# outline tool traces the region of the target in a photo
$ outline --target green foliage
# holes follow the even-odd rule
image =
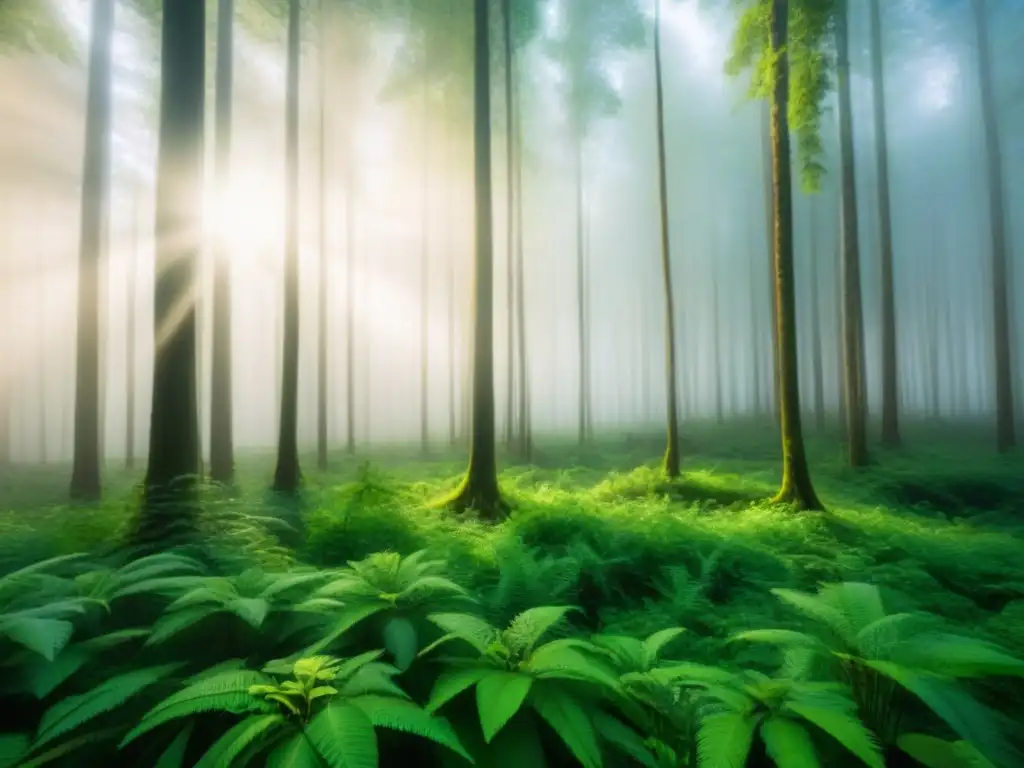
[[[787,589],[773,589],[774,594],[815,622],[818,632],[813,634],[787,630],[755,630],[739,634],[733,639],[776,644],[785,648],[784,673],[799,679],[829,674],[849,686],[864,721],[889,745],[898,741],[904,708],[899,696],[905,693],[913,695],[963,738],[969,740],[993,761],[1008,764],[1015,752],[995,727],[995,721],[987,709],[954,682],[959,679],[996,675],[1024,676],[1024,661],[1012,658],[991,643],[940,631],[933,617],[905,613],[887,614],[878,588],[857,582],[823,586],[815,596]],[[824,660],[825,668],[816,667]]]
[[[797,138],[799,159],[804,185],[810,191],[818,191],[825,171],[822,161],[824,148],[821,136],[824,108],[823,103],[832,86],[832,75],[835,65],[834,42],[835,13],[841,12],[842,0],[791,0],[789,16],[788,43],[785,51],[771,51],[769,32],[771,0],[755,0],[742,15],[733,38],[725,72],[735,77],[745,70],[751,70],[750,96],[771,101],[778,58],[783,53],[789,58],[790,78],[788,114],[791,130]]]
[[[342,542],[350,565],[313,571],[253,553],[234,559],[195,549],[128,561],[94,555],[61,557],[0,576],[0,613],[67,623],[45,655],[7,636],[1,657],[0,699],[8,716],[0,744],[0,765],[197,766],[339,764],[465,764],[466,755],[485,767],[565,765],[681,767],[733,756],[749,743],[749,765],[870,765],[873,737],[898,764],[897,747],[926,765],[968,765],[1011,768],[1020,762],[990,747],[1007,744],[1000,712],[1018,719],[1023,597],[1015,519],[993,514],[1013,492],[1016,465],[995,463],[975,473],[971,456],[923,461],[909,453],[856,478],[822,461],[823,490],[837,500],[828,519],[751,502],[776,480],[757,446],[726,447],[714,462],[695,457],[681,483],[666,485],[646,469],[623,472],[637,457],[609,448],[602,467],[511,472],[504,481],[517,500],[517,514],[499,527],[453,520],[427,503],[452,481],[456,465],[440,464],[433,481],[397,462],[318,496],[312,474],[306,548],[337,565],[324,541]],[[260,499],[225,492],[215,504],[227,513],[261,517]],[[148,640],[172,616],[185,622],[194,608],[209,614],[159,643]],[[56,523],[49,510],[20,511],[19,530]],[[70,552],[74,542],[54,527],[52,551]],[[372,516],[383,507],[392,511],[382,532],[372,529]],[[394,530],[395,551],[370,556]],[[935,493],[928,503],[908,507],[923,486]],[[998,491],[964,490],[970,475]],[[116,498],[101,515],[116,526]],[[325,656],[306,651],[329,637]]]

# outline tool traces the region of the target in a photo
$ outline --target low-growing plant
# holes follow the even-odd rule
[[[816,622],[811,632],[784,630],[757,630],[739,633],[732,639],[777,644],[785,649],[783,673],[799,679],[832,678],[848,684],[863,720],[886,745],[895,745],[902,733],[907,706],[904,696],[910,694],[996,764],[1012,765],[1018,756],[996,726],[995,716],[956,681],[993,675],[1024,675],[1024,661],[1017,660],[990,643],[942,631],[936,618],[926,614],[886,613],[879,590],[870,584],[848,583],[822,586],[816,595],[785,589],[773,589],[772,593]]]

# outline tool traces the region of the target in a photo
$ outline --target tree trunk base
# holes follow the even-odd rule
[[[483,520],[490,522],[501,522],[508,518],[510,511],[510,506],[502,497],[496,481],[492,483],[472,480],[468,475],[451,496],[447,497],[440,502],[439,506],[446,507],[459,514],[474,511]]]
[[[780,491],[770,500],[774,504],[789,504],[799,511],[826,511],[824,506],[811,487],[802,488],[795,484],[784,484]]]

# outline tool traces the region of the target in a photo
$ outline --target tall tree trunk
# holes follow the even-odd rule
[[[169,533],[187,531],[194,526],[200,466],[196,383],[197,343],[195,305],[198,260],[201,247],[203,143],[205,86],[205,0],[178,0],[165,6],[163,14],[159,151],[158,155],[155,228],[156,250],[154,300],[155,316],[153,386],[148,467],[145,482],[145,505],[134,537],[138,543],[159,546]]]
[[[823,431],[825,424],[825,415],[823,369],[823,347],[821,323],[820,288],[818,274],[818,222],[816,201],[812,197],[809,202],[810,206],[810,286],[809,297],[811,309],[812,357],[814,409],[815,426],[818,431]]]
[[[1005,193],[1003,176],[1002,141],[995,100],[986,1],[972,0],[977,42],[979,87],[981,98],[989,206],[989,225],[991,241],[991,262],[995,395],[996,403],[997,451],[1006,452],[1016,445],[1013,397],[1009,275]]]
[[[493,349],[493,240],[490,111],[490,75],[489,0],[475,0],[474,111],[475,226],[476,244],[474,286],[474,324],[472,426],[470,437],[469,464],[465,478],[449,503],[457,510],[475,509],[483,519],[496,520],[506,517],[508,508],[501,496],[497,478]]]
[[[126,356],[125,360],[126,382],[125,455],[125,466],[129,471],[135,468],[136,415],[136,333],[137,311],[137,265],[139,254],[139,213],[137,207],[133,212],[129,257],[126,267]],[[142,195],[137,191],[137,199]]]
[[[517,288],[516,301],[516,318],[518,349],[518,379],[519,383],[518,398],[518,414],[519,420],[518,431],[520,455],[523,460],[529,462],[532,456],[531,422],[529,412],[529,392],[525,306],[525,274],[524,251],[523,196],[522,172],[523,168],[523,119],[520,107],[518,75],[515,69],[516,62],[514,56],[511,64],[514,78],[512,84],[514,95],[513,106],[516,117],[514,136],[516,152],[515,159],[515,182],[514,186],[516,198],[515,214],[516,218],[516,267],[515,280]]]
[[[328,305],[330,274],[327,243],[327,169],[328,161],[327,138],[327,126],[328,68],[327,64],[328,22],[326,15],[326,2],[320,0],[319,37],[319,133],[320,162],[319,175],[319,261],[317,362],[317,466],[322,473],[328,469],[328,376],[329,366],[328,343]]]
[[[758,278],[759,272],[756,259],[747,270],[749,294],[750,344],[752,359],[752,367],[753,399],[752,406],[754,415],[760,417],[763,413],[764,408],[762,400],[763,395],[762,338],[762,325],[760,321],[758,309],[761,305],[760,298],[762,294]],[[751,253],[757,253],[756,248],[752,248]],[[769,279],[772,271],[769,270]]]
[[[297,493],[301,480],[297,442],[298,420],[298,388],[300,331],[299,304],[299,150],[300,22],[300,0],[290,0],[288,22],[286,109],[286,230],[284,280],[284,315],[282,361],[281,408],[277,463],[274,480],[274,490],[283,493]]]
[[[765,169],[765,194],[769,271],[774,273],[776,258],[774,253],[775,241],[773,218],[775,214],[773,167],[770,119],[770,105],[766,103],[762,111],[762,151]],[[769,398],[774,419],[778,425],[781,415],[780,397],[781,398],[779,337],[776,323],[772,321],[771,342],[772,376],[771,383],[772,387]],[[772,318],[778,317],[778,298],[775,290],[773,286],[769,289]]]
[[[507,378],[506,397],[506,431],[507,444],[511,447],[516,440],[515,417],[515,324],[514,320],[515,298],[515,266],[514,262],[515,236],[514,222],[516,195],[514,167],[515,163],[515,121],[513,91],[512,5],[511,0],[502,0],[502,20],[504,71],[505,126],[506,224],[506,318],[507,322],[506,367]]]
[[[583,191],[583,141],[581,133],[578,129],[574,138],[576,146],[575,169],[576,203],[576,247],[577,339],[579,391],[578,410],[578,443],[583,446],[587,439],[588,406],[587,399],[588,376],[587,345],[587,328],[585,286],[585,201]]]
[[[671,263],[671,250],[668,199],[668,185],[661,46],[661,0],[656,0],[654,41],[658,159],[660,233],[661,241],[661,261],[665,307],[667,442],[663,465],[665,473],[671,479],[680,475],[680,452],[678,422],[678,397],[675,328],[675,307]]]
[[[877,199],[880,235],[882,370],[882,443],[889,446],[897,446],[901,443],[898,420],[898,386],[899,376],[897,350],[892,230],[889,173],[887,119],[880,0],[870,0],[872,47],[872,76],[878,195]]]
[[[429,118],[429,97],[428,82],[425,74],[423,87],[421,195],[421,303],[420,334],[420,436],[421,450],[425,455],[429,449],[429,319],[429,181],[429,147],[430,141]],[[430,45],[431,41],[428,36],[426,68],[429,68]]]
[[[856,177],[853,135],[849,53],[848,0],[843,0],[837,16],[836,37],[838,78],[840,149],[842,174],[842,238],[844,333],[843,347],[847,430],[848,459],[851,466],[860,467],[868,463],[868,454],[866,438],[865,399],[863,361],[863,323],[861,293],[858,208],[856,194]]]
[[[234,464],[232,366],[232,325],[231,254],[228,242],[221,240],[215,244],[212,325],[210,440],[210,476],[214,482],[230,484],[234,477]],[[234,0],[219,0],[218,10],[215,85],[215,162],[217,195],[221,205],[227,204],[230,193],[233,99],[233,52]]]
[[[355,261],[356,257],[355,242],[355,173],[353,167],[353,159],[350,146],[347,151],[346,166],[347,181],[346,188],[346,277],[345,317],[346,381],[346,452],[351,455],[355,453],[356,436],[355,393],[355,335],[354,331],[355,319]]]
[[[782,485],[774,501],[792,504],[801,509],[820,510],[822,506],[813,487],[808,466],[801,423],[793,241],[792,174],[790,136],[788,116],[790,71],[790,62],[787,48],[789,5],[787,0],[772,0],[770,10],[770,43],[773,56],[777,57],[771,105],[771,138],[773,177],[774,267],[777,310],[775,320],[779,342],[779,397],[783,460]]]
[[[105,221],[108,215],[109,173],[112,98],[111,93],[112,52],[115,6],[114,0],[93,0],[91,24],[84,166],[81,199],[76,356],[75,420],[72,474],[70,488],[72,499],[97,500],[101,494],[100,375],[100,269],[103,256]]]

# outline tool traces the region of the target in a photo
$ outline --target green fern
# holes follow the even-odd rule
[[[601,703],[620,691],[619,681],[596,647],[583,640],[564,638],[545,643],[539,642],[573,609],[545,606],[527,610],[515,617],[503,632],[478,617],[466,614],[432,614],[429,619],[447,633],[442,638],[424,650],[421,655],[430,653],[440,646],[460,641],[465,653],[448,660],[448,668],[437,678],[427,706],[434,713],[465,691],[475,689],[478,716],[485,743],[490,744],[527,707],[551,725],[568,748],[584,766],[600,766],[600,739],[594,725]]]
[[[466,601],[469,596],[463,588],[442,575],[446,564],[442,561],[426,559],[427,551],[418,551],[404,558],[393,552],[377,553],[361,561],[350,563],[297,608],[324,615],[329,621],[328,629],[319,641],[305,650],[306,654],[317,654],[329,649],[340,636],[365,620],[375,617],[379,623],[379,635],[400,668],[408,668],[420,647],[416,622],[428,612]]]
[[[955,684],[955,679],[997,675],[1024,675],[1024,663],[989,643],[936,630],[937,620],[925,614],[887,614],[877,587],[857,582],[823,586],[816,595],[778,588],[772,592],[815,622],[817,632],[807,633],[784,630],[757,630],[736,634],[732,640],[773,643],[785,649],[783,673],[802,678],[829,675],[849,685],[864,721],[888,745],[895,744],[900,734],[902,708],[900,698],[903,692],[911,693],[962,737],[972,742],[994,762],[1012,764],[1015,752],[995,726],[995,718],[967,692]]]

